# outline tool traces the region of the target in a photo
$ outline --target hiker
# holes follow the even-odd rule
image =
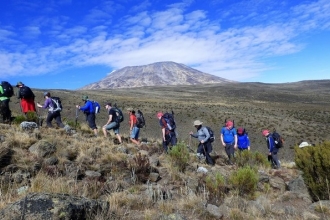
[[[35,97],[34,93],[32,91],[29,87],[25,85],[21,82],[18,82],[16,86],[19,90],[17,94],[17,98],[20,99],[21,99],[20,104],[22,113],[26,114],[26,113],[30,111],[32,112],[36,112],[35,101],[34,102]]]
[[[161,112],[158,112],[157,115],[158,120],[159,118],[159,123],[161,127],[162,133],[162,143],[164,151],[165,152],[167,153],[168,151],[168,147],[170,143],[172,147],[176,145],[177,144],[177,140],[176,136],[175,129],[170,129],[168,125],[168,124],[163,116],[165,115]]]
[[[52,98],[49,92],[44,92],[43,95],[45,99],[44,105],[37,103],[37,107],[46,109],[47,107],[48,109],[48,113],[46,121],[47,125],[48,128],[52,128],[52,121],[54,118],[56,122],[58,126],[59,127],[63,128],[65,127],[61,119],[61,109],[56,107],[52,100]]]
[[[0,108],[3,121],[3,123],[10,123],[11,119],[11,111],[9,106],[10,98],[11,97],[5,96],[4,91],[4,89],[2,85],[0,85]]]
[[[134,108],[129,108],[127,109],[129,116],[129,120],[130,136],[130,140],[135,144],[139,145],[140,143],[138,139],[139,135],[140,128],[137,125],[137,118],[133,109]]]
[[[192,131],[189,133],[192,137],[197,138],[198,138],[199,142],[199,144],[197,150],[197,157],[201,158],[201,157],[203,154],[206,158],[207,165],[208,164],[213,166],[215,163],[212,158],[211,159],[210,153],[212,150],[212,145],[210,139],[210,134],[207,128],[201,125],[204,123],[199,120],[195,120],[197,121],[194,121],[194,126],[197,130],[197,133],[193,133]]]
[[[270,130],[263,130],[262,133],[263,136],[266,137],[267,145],[269,151],[268,154],[268,160],[272,163],[273,167],[273,168],[278,169],[280,168],[280,162],[279,162],[277,154],[278,154],[279,148],[276,147],[275,142],[273,137],[269,131]]]
[[[237,147],[237,135],[236,130],[233,126],[233,122],[231,121],[227,121],[225,126],[223,127],[222,128],[220,132],[220,139],[222,144],[225,148],[226,153],[228,157],[228,163],[233,166],[234,151]]]
[[[93,103],[89,100],[87,95],[83,95],[81,100],[85,102],[84,106],[75,105],[77,106],[75,107],[79,110],[83,111],[86,116],[86,119],[90,128],[93,130],[95,137],[99,136],[98,135],[98,132],[97,127],[95,121],[95,112],[94,108]]]
[[[103,127],[102,129],[104,134],[104,137],[107,137],[107,131],[113,129],[114,132],[119,142],[119,144],[122,144],[122,140],[120,134],[119,135],[120,122],[119,122],[117,113],[115,109],[116,108],[113,108],[111,103],[106,103],[105,107],[108,111],[109,117],[107,122]]]
[[[247,133],[243,127],[239,127],[237,130],[237,146],[240,151],[249,150],[250,150],[250,143],[249,138]]]

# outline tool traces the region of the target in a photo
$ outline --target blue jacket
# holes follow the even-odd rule
[[[94,110],[94,108],[92,102],[89,100],[87,100],[84,106],[80,107],[80,111],[81,110],[87,113],[95,113]]]
[[[268,147],[270,153],[277,152],[278,152],[278,148],[275,146],[275,142],[271,134],[269,134],[266,139],[267,143],[267,147]]]
[[[238,135],[237,137],[237,141],[238,143],[237,144],[239,149],[249,149],[247,148],[251,145],[250,144],[249,138],[247,134],[242,134],[244,135]]]

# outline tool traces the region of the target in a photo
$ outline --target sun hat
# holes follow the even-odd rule
[[[18,81],[16,87],[23,86],[24,84],[20,81],[19,83]]]
[[[195,120],[194,122],[194,126],[198,126],[203,124],[204,123],[199,120]]]
[[[84,101],[88,100],[88,96],[87,95],[83,95],[82,98],[83,102]]]
[[[269,130],[263,130],[262,133],[263,136],[267,136],[269,134]]]
[[[302,142],[301,144],[300,142],[299,148],[303,148],[307,146],[311,146],[312,145],[307,142]]]
[[[157,114],[157,118],[164,116],[163,115],[163,113],[162,112],[158,112]]]
[[[127,111],[131,111],[129,112],[133,111],[133,108],[129,107],[128,109],[127,107]]]

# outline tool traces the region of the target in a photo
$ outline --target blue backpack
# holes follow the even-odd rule
[[[176,129],[176,125],[173,114],[167,113],[166,113],[161,117],[166,121],[167,125],[167,129],[171,131],[174,131]]]

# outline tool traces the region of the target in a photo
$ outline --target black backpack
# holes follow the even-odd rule
[[[210,140],[210,143],[214,142],[215,138],[213,130],[209,127],[207,126],[204,127],[208,130],[208,131],[210,135],[209,142]]]
[[[124,116],[122,112],[119,108],[115,107],[113,107],[113,108],[116,113],[117,117],[116,122],[119,123],[123,122],[124,120]]]
[[[136,114],[136,120],[137,118],[136,126],[139,128],[143,128],[145,125],[145,120],[143,114],[139,109]]]
[[[167,129],[171,131],[174,131],[176,129],[176,125],[173,114],[167,113],[166,113],[161,117],[166,121],[167,125]]]
[[[29,87],[25,86],[21,87],[19,90],[19,94],[20,98],[34,98],[35,96],[31,89]]]
[[[273,133],[272,132],[272,136],[273,138],[275,143],[275,147],[280,148],[282,148],[284,145],[284,140],[279,133],[275,132],[277,131],[275,129]]]
[[[55,112],[60,111],[62,110],[62,106],[61,101],[59,97],[51,97],[53,107],[52,111]]]
[[[14,90],[11,84],[6,81],[2,81],[1,84],[1,85],[3,89],[3,93],[0,95],[3,97],[12,97],[14,94]]]

